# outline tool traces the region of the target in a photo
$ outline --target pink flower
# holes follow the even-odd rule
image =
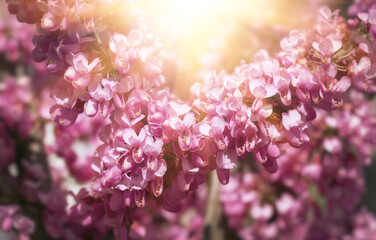
[[[287,131],[286,132],[286,136],[289,141],[293,146],[298,147],[304,143],[302,142],[305,142],[309,140],[309,139],[308,135],[303,131],[306,130],[306,124],[302,121],[300,113],[296,110],[289,110],[288,113],[282,113],[282,121],[283,125]]]
[[[251,216],[255,219],[259,221],[267,221],[272,216],[273,212],[272,206],[268,204],[266,204],[262,206],[260,205],[254,205],[251,209]]]
[[[98,63],[99,59],[98,58],[94,59],[89,65],[87,57],[82,53],[77,53],[73,58],[73,66],[69,67],[65,72],[64,77],[65,81],[72,82],[73,87],[80,89],[84,89],[88,86],[92,79],[92,77],[90,73]]]

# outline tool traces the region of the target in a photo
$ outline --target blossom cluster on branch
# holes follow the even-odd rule
[[[268,221],[273,217],[273,207],[263,203],[264,185],[275,184],[285,192],[273,197],[281,222],[290,217],[278,212],[281,204],[297,200],[305,213],[296,210],[295,214],[311,215],[320,218],[319,199],[311,199],[313,190],[318,195],[330,190],[321,180],[345,181],[355,185],[351,193],[363,190],[360,181],[362,161],[370,157],[370,149],[376,145],[375,139],[369,139],[363,134],[371,132],[370,136],[374,136],[374,121],[365,116],[358,121],[367,124],[364,131],[349,132],[354,123],[352,112],[357,106],[343,104],[344,100],[360,101],[358,108],[366,105],[361,98],[345,95],[349,88],[358,93],[372,94],[376,93],[376,16],[374,8],[358,14],[358,18],[346,20],[326,7],[320,9],[317,22],[312,32],[293,31],[280,42],[281,50],[273,57],[261,50],[250,64],[243,63],[231,74],[224,72],[206,74],[203,83],[196,83],[191,89],[192,99],[188,102],[181,101],[164,87],[163,64],[159,54],[162,49],[161,43],[148,27],[131,1],[113,0],[72,1],[64,0],[7,0],[9,10],[19,21],[35,24],[38,32],[33,39],[32,57],[36,62],[46,61],[46,69],[57,76],[58,80],[51,94],[54,102],[49,111],[54,121],[56,142],[46,148],[46,152],[63,157],[71,174],[80,182],[91,181],[91,189],[81,191],[75,196],[75,205],[67,211],[63,210],[67,204],[65,200],[56,200],[56,206],[46,206],[46,219],[60,219],[52,224],[47,221],[47,232],[54,238],[78,236],[104,237],[111,228],[117,238],[126,239],[131,231],[127,228],[138,218],[135,208],[147,205],[145,200],[161,205],[169,211],[176,212],[184,208],[184,201],[204,183],[206,174],[215,170],[220,182],[225,185],[230,182],[230,171],[254,156],[255,164],[272,173],[279,172],[268,177],[235,176],[232,185],[245,178],[245,188],[255,188],[254,193],[242,209],[232,210],[243,216],[250,203],[252,219],[261,220],[250,229],[242,230],[243,237],[251,232],[254,237],[258,229],[271,228],[262,234],[276,234],[277,230],[285,231],[289,226],[270,225]],[[314,135],[317,127],[321,131],[333,131],[317,125],[325,114],[342,106],[339,126],[331,126],[358,148],[359,159],[337,149],[346,149],[338,137],[320,139]],[[97,148],[90,158],[77,156],[74,147],[81,138]],[[51,190],[37,197],[43,206],[58,194],[67,197],[67,192]],[[302,178],[299,167],[309,180],[303,179],[291,186],[291,178],[286,183],[282,176]],[[223,200],[231,224],[240,226],[241,217],[231,221],[231,210],[227,211],[227,200]],[[345,214],[348,207],[352,211],[357,198],[341,206]],[[353,13],[367,10],[359,3],[350,8]],[[25,96],[11,95],[20,102]],[[17,123],[15,119],[3,120],[10,124]],[[314,153],[320,142],[325,147]],[[63,226],[70,226],[71,232],[65,232]],[[306,226],[301,226],[298,231],[308,231]],[[324,166],[337,161],[338,166]],[[293,161],[304,157],[306,162]],[[300,192],[306,193],[298,196],[290,196]],[[26,128],[30,125],[23,123],[20,127]],[[3,114],[2,118],[16,114]],[[81,170],[90,166],[94,170]],[[12,159],[6,156],[5,164]],[[331,224],[333,219],[323,219]],[[300,218],[294,215],[294,221]],[[10,141],[3,144],[14,144]]]
[[[222,187],[220,199],[223,204],[229,227],[237,231],[243,239],[352,239],[373,239],[375,217],[370,218],[368,227],[362,230],[358,228],[357,221],[358,215],[367,214],[365,209],[360,212],[357,211],[357,207],[365,191],[363,167],[370,163],[371,149],[376,144],[374,137],[376,117],[372,112],[372,106],[359,92],[351,92],[349,102],[344,104],[344,107],[330,114],[320,111],[317,118],[313,123],[313,128],[310,133],[311,143],[305,143],[300,149],[283,146],[284,153],[279,161],[280,165],[278,172],[274,174],[238,171],[228,185]],[[250,225],[246,225],[245,222],[255,221]],[[360,121],[365,124],[359,126]]]
[[[2,30],[5,34],[0,36],[1,46],[0,55],[0,179],[2,183],[0,189],[0,229],[8,235],[1,234],[1,238],[6,237],[10,239],[53,239],[60,238],[69,239],[90,238],[97,237],[103,239],[103,233],[101,236],[95,229],[105,229],[104,234],[108,232],[108,228],[95,225],[91,229],[88,225],[84,227],[78,216],[85,217],[82,212],[78,213],[73,210],[67,211],[68,199],[72,194],[66,190],[66,173],[70,172],[73,179],[79,182],[86,182],[93,174],[89,158],[90,154],[77,156],[74,147],[75,142],[92,140],[93,145],[98,139],[95,129],[105,124],[104,119],[86,119],[85,124],[80,124],[80,118],[75,126],[69,129],[64,129],[60,126],[55,126],[51,123],[49,111],[51,100],[48,96],[48,88],[55,79],[45,73],[45,67],[31,61],[31,52],[33,48],[31,41],[31,35],[36,34],[34,26],[17,23],[16,19],[12,16],[4,13],[5,17],[0,20]],[[54,138],[45,143],[44,139],[47,135],[46,125],[53,126]],[[61,166],[54,166],[55,160],[53,154],[61,156],[66,163]],[[46,98],[37,98],[37,94],[42,94]],[[64,148],[56,148],[56,146],[64,144]],[[45,78],[50,82],[46,84]],[[100,220],[95,224],[101,224]]]

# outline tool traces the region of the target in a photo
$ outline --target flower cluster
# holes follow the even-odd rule
[[[254,230],[268,228],[266,234],[275,234],[280,226],[266,224],[274,215],[274,209],[264,198],[263,186],[269,182],[288,190],[284,196],[275,191],[280,217],[288,222],[312,214],[306,211],[320,207],[318,196],[336,188],[321,180],[331,178],[339,184],[352,184],[347,188],[339,188],[336,200],[328,199],[328,208],[333,207],[333,202],[341,200],[340,205],[344,212],[352,210],[357,199],[340,197],[363,189],[360,179],[362,165],[355,156],[339,151],[346,148],[338,137],[330,137],[319,140],[310,131],[313,119],[320,114],[314,106],[330,112],[342,105],[345,92],[352,86],[359,91],[370,93],[376,92],[375,61],[375,22],[373,9],[348,22],[327,7],[321,8],[314,31],[304,33],[293,31],[279,43],[282,50],[271,58],[266,51],[259,51],[252,63],[239,65],[233,73],[209,73],[202,84],[198,83],[191,88],[192,100],[187,103],[180,101],[163,87],[162,62],[159,56],[161,45],[136,13],[131,2],[116,0],[71,1],[63,0],[36,1],[32,0],[17,1],[7,0],[10,12],[16,14],[19,20],[37,24],[38,33],[33,40],[35,47],[32,54],[35,61],[46,61],[47,70],[62,78],[51,93],[54,103],[50,110],[51,117],[61,126],[56,128],[57,143],[50,150],[65,158],[72,173],[77,177],[82,174],[80,168],[89,164],[87,160],[78,161],[72,148],[74,139],[94,129],[85,129],[86,116],[106,119],[108,125],[93,127],[102,129],[98,135],[102,143],[93,154],[92,167],[95,173],[91,186],[92,193],[82,190],[76,197],[77,202],[67,213],[63,211],[45,218],[60,219],[47,230],[58,238],[65,236],[61,226],[72,224],[73,228],[98,229],[98,236],[103,236],[111,227],[117,237],[125,239],[126,226],[134,220],[134,207],[144,207],[147,198],[156,198],[168,211],[179,211],[183,206],[182,201],[205,182],[205,174],[215,170],[222,185],[229,182],[230,170],[235,168],[238,158],[249,158],[250,154],[269,172],[276,172],[279,163],[281,170],[266,180],[259,176],[244,175],[245,182],[256,188],[253,194],[244,193],[246,204],[235,205],[237,215],[254,203],[251,212],[253,218],[260,221]],[[369,111],[347,104],[339,125],[331,125],[345,137],[352,136],[354,145],[360,147],[359,156],[368,157],[376,139],[364,140],[374,126],[374,120],[369,120]],[[308,162],[312,148],[318,146],[319,141],[325,147],[312,157],[312,163],[302,162],[296,159],[304,158]],[[367,124],[361,132],[353,131],[353,121],[363,121]],[[302,202],[301,208],[291,212],[285,209],[293,201]],[[51,191],[49,196],[40,199],[45,204],[58,195]],[[47,210],[64,209],[65,201],[57,201],[56,206]],[[331,224],[339,219],[323,219],[328,216],[317,216]],[[83,174],[81,181],[87,181],[91,176]],[[298,148],[302,150],[290,149],[285,143]],[[296,170],[301,169],[308,182]],[[301,231],[308,231],[307,226],[301,226]],[[310,229],[322,227],[314,225]]]
[[[20,25],[12,15],[5,15],[1,22],[1,30],[4,31],[0,38],[2,42],[0,52],[1,60],[0,93],[0,163],[0,177],[2,184],[0,188],[0,220],[2,233],[1,237],[9,237],[9,239],[44,239],[57,238],[72,239],[87,238],[94,239],[95,234],[99,238],[108,232],[108,228],[93,227],[104,231],[93,231],[87,224],[85,232],[82,221],[74,213],[66,211],[67,205],[68,191],[64,190],[66,180],[62,174],[71,170],[72,174],[77,180],[86,181],[94,174],[90,168],[90,159],[79,159],[74,156],[73,141],[92,139],[94,145],[98,138],[93,128],[98,128],[103,125],[103,119],[93,119],[93,125],[82,124],[70,129],[62,129],[56,125],[55,140],[51,146],[44,145],[42,139],[48,131],[43,124],[48,124],[50,116],[46,116],[45,110],[51,102],[51,98],[37,99],[36,95],[49,85],[43,85],[45,75],[43,69],[29,61],[32,46],[30,35],[34,33],[33,26]],[[52,153],[56,153],[64,158],[67,170],[62,165],[58,169],[51,166],[57,161],[53,158]],[[55,145],[64,144],[63,148],[55,149]],[[50,83],[56,80],[49,76]],[[47,153],[51,159],[50,163],[47,158]]]
[[[17,71],[18,72],[30,73],[37,72],[42,75],[45,71],[45,66],[36,62],[32,60],[31,53],[34,47],[30,40],[30,36],[36,35],[36,30],[34,25],[29,25],[23,24],[17,21],[17,19],[9,14],[5,11],[6,5],[4,1],[0,5],[0,14],[4,17],[1,17],[0,22],[0,59],[2,66],[2,70],[13,74]],[[22,64],[22,69],[19,65],[18,69],[13,69],[15,63]]]
[[[363,168],[371,154],[368,146],[376,147],[376,142],[371,137],[376,125],[376,116],[372,113],[372,106],[357,93],[352,93],[350,98],[354,104],[347,103],[343,110],[338,110],[332,114],[322,114],[313,122],[314,128],[310,134],[312,138],[310,144],[306,144],[298,149],[284,148],[285,154],[279,159],[280,169],[276,174],[238,173],[233,177],[228,185],[222,187],[220,200],[223,204],[230,228],[235,229],[243,239],[285,239],[294,237],[294,239],[347,239],[349,232],[353,234],[355,239],[362,238],[364,231],[374,231],[371,224],[364,228],[359,222],[356,208],[364,191]],[[365,125],[360,129],[356,122],[364,119]],[[373,221],[374,217],[366,212],[359,215],[366,214]],[[253,220],[255,223],[249,226],[245,224]]]
[[[102,117],[97,117],[86,119],[82,116],[79,116],[76,123],[72,126],[65,128],[59,125],[55,125],[53,131],[54,141],[44,143],[47,145],[46,152],[48,154],[55,154],[60,157],[63,158],[70,172],[78,182],[82,182],[83,183],[89,181],[92,177],[94,172],[91,167],[91,155],[100,144],[98,134],[100,129],[106,124]]]
[[[0,174],[3,185],[0,189],[0,213],[1,229],[5,232],[10,232],[21,239],[30,239],[29,235],[33,233],[35,229],[35,224],[27,210],[32,207],[14,199],[24,199],[25,201],[34,203],[38,197],[38,193],[47,177],[42,165],[32,163],[37,156],[30,153],[30,146],[34,144],[38,146],[34,139],[30,137],[37,118],[28,109],[33,96],[31,94],[29,85],[30,79],[26,77],[15,78],[8,76],[0,80],[0,149],[1,153],[0,162]]]
[[[1,135],[0,144],[0,150],[2,153],[0,157],[0,170],[7,168],[10,163],[14,161],[16,153],[14,151],[16,143],[14,137],[24,138],[29,135],[34,121],[34,116],[29,112],[26,109],[32,97],[28,88],[28,82],[31,80],[26,77],[21,78],[18,84],[13,77],[8,77],[2,82],[0,82],[0,131]]]
[[[20,213],[20,207],[17,205],[8,205],[6,206],[0,206],[0,213],[1,229],[6,232],[10,231],[13,227],[19,234],[19,239],[26,240],[30,239],[29,236],[34,230],[35,226],[34,227],[34,222]]]
[[[39,1],[39,4],[43,3],[42,1],[32,0],[31,1],[27,0],[18,1],[16,0],[7,0],[8,8],[9,12],[12,14],[16,14],[18,22],[34,23],[38,20],[39,20],[42,15],[42,11],[39,10],[38,3]]]
[[[130,239],[187,239],[187,240],[202,239],[204,224],[204,219],[205,205],[207,192],[205,186],[183,200],[182,209],[179,213],[172,213],[164,209],[152,202],[145,208],[140,208],[135,211],[134,222],[130,227],[129,236]]]
[[[278,53],[276,59],[271,58],[264,52],[260,52],[253,63],[240,66],[231,74],[209,75],[203,85],[197,84],[192,88],[193,100],[192,107],[179,103],[165,90],[153,90],[162,85],[161,63],[156,55],[159,50],[158,43],[139,20],[126,34],[116,32],[107,27],[111,18],[120,14],[114,10],[109,11],[104,19],[94,18],[104,3],[95,2],[87,3],[84,11],[81,4],[71,5],[63,1],[57,2],[51,1],[37,6],[43,14],[39,22],[42,34],[35,37],[34,59],[41,61],[47,59],[47,70],[63,76],[66,82],[60,82],[53,93],[57,104],[50,109],[54,120],[65,126],[73,124],[79,113],[84,111],[88,116],[94,116],[98,113],[104,117],[110,116],[111,124],[102,131],[101,138],[104,143],[97,151],[94,166],[99,175],[93,186],[96,191],[116,196],[119,191],[133,199],[128,205],[145,206],[145,191],[148,187],[157,197],[162,194],[164,176],[168,165],[174,166],[179,173],[167,177],[178,180],[166,185],[168,191],[164,195],[165,205],[172,209],[175,202],[179,202],[189,190],[203,182],[203,173],[216,168],[219,179],[224,184],[228,182],[230,169],[235,166],[235,161],[247,152],[253,152],[256,158],[271,172],[277,169],[276,159],[280,156],[279,143],[287,141],[296,148],[309,140],[306,132],[310,122],[315,116],[311,100],[327,111],[342,105],[342,95],[351,85],[347,65],[354,65],[352,71],[357,87],[369,84],[367,57],[349,62],[356,51],[347,49],[351,42],[350,31],[343,19],[338,17],[338,12],[333,13],[327,8],[321,8],[315,33],[304,34],[294,31],[281,42],[282,51]],[[372,22],[363,16],[363,21],[372,26]],[[114,1],[113,6],[120,3]]]
[[[353,4],[349,7],[347,11],[350,16],[357,16],[358,13],[362,13],[366,12],[371,9],[374,9],[376,6],[374,1],[370,0],[354,0]]]
[[[33,47],[32,43],[30,41],[30,35],[34,35],[36,32],[34,26],[30,26],[20,23],[13,17],[7,18],[2,18],[0,22],[0,51],[9,62],[14,62],[22,60],[22,58],[27,59],[28,57],[29,63],[31,63],[30,54]],[[5,7],[5,3],[1,3],[1,7]]]
[[[348,234],[344,236],[344,239],[349,240],[351,239],[360,240],[369,238],[371,236],[375,236],[375,227],[376,221],[375,217],[371,214],[365,209],[361,209],[355,216],[353,222],[354,230],[352,234]]]
[[[110,29],[114,18],[122,18],[128,14],[118,10],[127,7],[129,3],[122,1],[107,2],[99,1],[93,1],[89,3],[57,1],[50,1],[45,3],[39,1],[36,5],[43,14],[37,23],[40,34],[35,36],[33,40],[35,47],[32,56],[37,62],[47,60],[47,70],[64,78],[65,81],[58,84],[53,93],[53,97],[56,101],[56,105],[51,108],[51,113],[56,122],[64,126],[72,125],[75,121],[78,114],[84,112],[88,116],[92,117],[98,114],[105,118],[109,115],[114,108],[124,109],[124,105],[131,90],[136,89],[148,90],[154,87],[159,87],[164,81],[161,71],[161,63],[157,56],[161,45],[150,32],[140,19],[133,20],[118,29]],[[95,16],[102,15],[100,19]],[[123,28],[123,32],[118,31]]]
[[[336,53],[342,46],[347,44],[349,32],[342,30],[346,25],[343,19],[339,19],[337,12],[333,13],[327,8],[321,8],[317,26],[317,31],[310,34],[303,34],[293,30],[289,36],[281,41],[282,51],[277,54],[277,58],[270,58],[265,51],[258,52],[253,63],[243,65],[237,68],[233,74],[222,73],[218,75],[211,74],[206,77],[204,84],[197,83],[192,89],[193,100],[192,107],[204,118],[199,124],[207,123],[212,127],[210,136],[217,144],[217,170],[227,174],[218,176],[229,176],[229,171],[235,164],[222,164],[222,152],[230,163],[234,163],[238,157],[242,157],[247,152],[253,152],[257,160],[263,164],[265,168],[271,172],[276,171],[277,167],[276,159],[280,156],[279,143],[288,142],[294,147],[298,147],[309,140],[307,133],[311,120],[315,118],[316,114],[312,104],[316,103],[321,109],[332,110],[342,105],[342,95],[351,85],[351,79],[340,72],[336,63],[332,62]],[[336,46],[325,50],[325,43]],[[326,32],[322,30],[324,25],[328,28]]]
[[[236,69],[233,74],[207,74],[204,84],[195,84],[191,90],[193,97],[190,106],[178,101],[165,90],[153,91],[142,89],[132,91],[123,106],[119,106],[110,116],[113,123],[102,131],[105,144],[98,149],[94,163],[94,167],[99,174],[93,186],[95,191],[108,194],[120,199],[119,192],[126,198],[130,197],[129,205],[145,206],[146,191],[150,191],[157,197],[163,193],[163,204],[168,209],[174,211],[180,209],[179,202],[204,181],[204,173],[215,169],[221,183],[226,184],[238,158],[246,156],[251,151],[269,172],[277,171],[277,160],[280,155],[279,144],[288,142],[293,146],[298,147],[309,140],[308,131],[311,122],[316,116],[312,103],[326,110],[332,110],[343,104],[342,95],[351,85],[351,76],[354,82],[359,83],[352,74],[351,68],[356,62],[350,61],[356,52],[348,49],[353,37],[344,20],[338,16],[338,12],[331,13],[328,8],[322,8],[319,17],[315,32],[304,34],[294,31],[281,42],[282,51],[277,54],[277,58],[271,58],[262,50],[251,64],[244,64]]]

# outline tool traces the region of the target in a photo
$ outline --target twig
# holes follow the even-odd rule
[[[218,236],[220,232],[219,228],[221,211],[220,205],[218,204],[218,200],[219,190],[220,184],[217,178],[215,170],[209,173],[208,191],[209,193],[207,204],[205,216],[205,225],[203,235],[203,239],[206,240],[214,239],[219,240]]]

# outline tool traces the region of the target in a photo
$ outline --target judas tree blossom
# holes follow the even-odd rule
[[[244,239],[282,239],[286,238],[307,239],[315,239],[338,238],[342,239],[362,238],[367,231],[373,231],[373,226],[367,225],[363,230],[359,221],[359,215],[366,215],[370,222],[375,218],[365,209],[357,213],[357,206],[365,189],[363,178],[363,167],[369,163],[370,151],[365,151],[371,145],[375,146],[375,142],[368,137],[372,133],[375,126],[375,116],[372,112],[372,108],[358,92],[351,92],[350,97],[353,103],[346,103],[346,107],[329,114],[319,111],[318,118],[313,121],[312,138],[310,144],[305,144],[299,149],[283,148],[284,154],[280,159],[280,168],[276,174],[259,174],[255,172],[235,173],[228,185],[221,187],[220,200],[223,204],[224,211],[228,219],[228,226],[233,229]],[[356,119],[365,123],[360,131],[354,129]],[[350,143],[355,144],[354,140],[359,147],[354,150],[345,148]],[[289,117],[293,118],[295,113],[291,112]],[[296,122],[300,117],[295,117]]]
[[[10,205],[8,206],[0,206],[0,213],[1,229],[6,232],[10,231],[13,229],[19,233],[19,239],[26,240],[30,239],[30,234],[34,231],[35,225],[34,227],[34,222],[20,213],[20,207],[16,205]]]
[[[354,0],[352,4],[348,9],[347,11],[350,16],[355,16],[359,13],[363,13],[370,9],[374,9],[375,8],[375,4],[373,1],[363,0]]]
[[[346,68],[354,63],[348,60],[355,52],[347,49],[354,37],[343,18],[339,17],[338,11],[332,12],[327,8],[320,9],[315,31],[310,34],[304,34],[294,31],[281,42],[282,51],[277,54],[278,58],[269,57],[265,51],[259,51],[253,63],[240,65],[232,74],[223,73],[208,75],[203,84],[197,84],[192,88],[193,100],[188,105],[178,102],[174,96],[159,87],[163,84],[162,67],[158,54],[160,47],[158,41],[141,21],[131,22],[132,30],[121,32],[117,29],[105,28],[108,23],[105,18],[94,21],[96,12],[107,3],[96,2],[87,3],[85,12],[78,5],[71,7],[64,2],[50,2],[37,6],[44,15],[40,20],[43,31],[39,37],[48,43],[47,60],[47,70],[63,76],[69,85],[63,84],[52,94],[58,103],[51,108],[51,113],[56,122],[64,126],[72,125],[80,113],[90,116],[99,115],[112,121],[101,133],[104,144],[98,148],[92,165],[97,174],[94,181],[95,191],[102,193],[104,197],[114,191],[122,191],[127,195],[135,196],[134,203],[143,207],[146,192],[150,191],[150,186],[159,186],[158,197],[162,189],[167,190],[166,205],[173,205],[202,182],[202,174],[215,169],[222,184],[228,182],[230,169],[234,168],[238,158],[244,157],[247,152],[253,152],[257,160],[270,172],[276,172],[280,155],[279,145],[286,141],[296,148],[309,141],[307,131],[314,116],[313,103],[326,110],[333,110],[342,104],[342,95],[350,86],[351,68]],[[368,73],[366,59],[353,70],[354,78]],[[168,166],[177,169],[179,173],[169,173]],[[123,14],[114,11],[106,14],[110,16]],[[62,39],[52,34],[56,30],[60,32]],[[362,20],[372,25],[368,17],[363,16]],[[21,5],[10,4],[15,9]],[[113,6],[121,3],[114,1]],[[152,151],[150,145],[156,145]]]
[[[57,238],[102,238],[109,233],[123,240],[130,234],[146,236],[143,229],[131,224],[137,218],[136,211],[144,211],[147,202],[156,202],[169,211],[176,212],[185,208],[184,199],[189,198],[205,181],[205,174],[215,171],[221,184],[230,184],[228,193],[237,188],[236,183],[231,187],[230,170],[235,171],[237,165],[243,164],[251,168],[257,163],[273,175],[263,172],[259,175],[246,174],[237,178],[245,184],[243,195],[231,194],[233,198],[221,199],[225,204],[225,212],[234,217],[229,223],[238,228],[248,212],[251,220],[258,220],[253,226],[241,230],[240,235],[245,238],[274,238],[283,233],[286,237],[310,235],[316,239],[342,236],[349,222],[343,220],[347,214],[352,214],[363,186],[361,175],[364,162],[348,152],[342,139],[351,135],[351,127],[347,133],[331,124],[329,131],[338,131],[341,137],[323,135],[321,139],[314,134],[316,129],[324,130],[321,109],[329,112],[342,106],[349,87],[368,93],[374,93],[374,37],[375,23],[373,9],[359,15],[359,19],[347,22],[336,11],[332,12],[328,7],[321,8],[314,29],[307,33],[292,31],[281,43],[281,50],[273,57],[263,50],[256,54],[254,61],[248,64],[244,62],[232,72],[208,73],[202,83],[195,84],[191,89],[192,99],[184,103],[163,87],[164,81],[160,42],[135,11],[133,3],[126,1],[54,1],[18,1],[8,0],[8,9],[22,21],[36,24],[39,30],[34,39],[35,48],[32,55],[36,61],[46,61],[46,69],[61,78],[50,93],[54,102],[50,109],[51,118],[60,126],[55,128],[56,141],[49,150],[65,158],[67,167],[77,180],[84,182],[93,177],[89,188],[72,195],[75,204],[65,211],[67,193],[62,188],[62,176],[43,176],[38,169],[26,164],[31,180],[26,180],[28,196],[35,203],[43,205],[47,234]],[[87,136],[96,148],[90,161],[76,159],[73,142],[94,129],[85,129],[86,117],[102,119],[98,136]],[[355,136],[354,145],[360,146],[359,155],[370,156],[369,147],[373,146],[375,140],[364,138],[374,126],[374,120],[368,120],[365,128]],[[347,110],[341,126],[353,126],[355,122],[369,117],[365,112],[356,112],[355,107],[344,105]],[[12,140],[2,141],[0,147],[5,148],[17,144]],[[80,168],[90,166],[95,174],[88,171],[83,176]],[[50,177],[52,181],[46,189],[39,189]],[[203,220],[198,218],[192,229],[199,228]],[[312,223],[304,222],[310,215],[317,220]],[[32,229],[18,225],[21,233]],[[336,193],[323,200],[322,196],[330,192]],[[4,123],[14,124],[15,121],[4,119]],[[328,184],[328,178],[339,185]],[[312,122],[317,115],[319,124]],[[333,214],[325,215],[322,208]],[[326,226],[334,226],[332,233]],[[64,231],[64,226],[69,226],[70,231]],[[6,152],[7,156],[14,157],[11,152]]]

